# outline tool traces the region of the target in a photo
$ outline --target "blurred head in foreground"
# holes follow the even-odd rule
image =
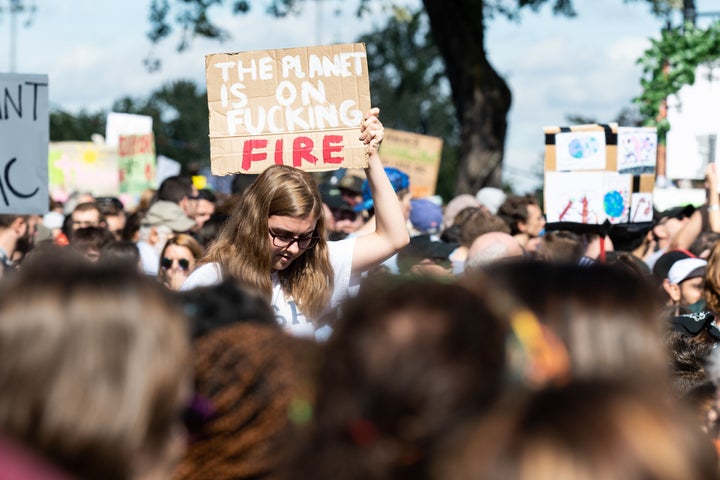
[[[98,267],[65,255],[57,256],[51,252],[32,257],[19,273],[0,287],[0,431],[51,462],[72,476],[85,479],[135,479],[164,478],[184,448],[185,437],[181,417],[190,392],[188,337],[184,318],[157,282],[127,268]]]

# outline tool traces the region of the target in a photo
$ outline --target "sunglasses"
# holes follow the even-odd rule
[[[177,260],[179,267],[186,272],[189,268],[190,262],[186,259],[174,259],[163,257],[160,262],[161,267],[166,270],[171,268],[175,260]]]

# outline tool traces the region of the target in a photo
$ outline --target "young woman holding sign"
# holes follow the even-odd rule
[[[409,238],[404,216],[397,197],[386,175],[377,152],[385,132],[378,118],[379,109],[373,108],[367,112],[361,124],[360,140],[365,144],[369,155],[366,173],[374,199],[377,224],[375,231],[366,235],[337,242],[327,242],[320,192],[312,176],[305,171],[287,166],[271,166],[245,191],[240,207],[233,213],[214,244],[210,246],[200,265],[183,284],[182,290],[219,283],[223,277],[235,278],[242,286],[264,292],[272,303],[278,322],[296,335],[312,335],[323,312],[337,305],[348,293],[353,279],[366,269],[383,261],[409,242]]]

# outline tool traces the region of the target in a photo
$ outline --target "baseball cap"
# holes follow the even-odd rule
[[[669,270],[667,278],[671,284],[675,284],[677,285],[689,279],[704,276],[706,271],[707,261],[697,258],[687,258],[676,261]]]
[[[165,226],[176,232],[186,232],[196,225],[195,221],[187,217],[179,205],[174,202],[161,200],[154,203],[148,210],[142,222],[143,225],[150,226]]]
[[[460,245],[457,243],[446,242],[441,240],[435,240],[430,234],[424,234],[411,237],[409,244],[398,251],[397,261],[401,272],[408,270],[415,262],[425,259],[429,259],[434,261],[449,262],[449,255]]]
[[[442,207],[428,198],[420,198],[411,200],[410,220],[413,226],[418,230],[424,233],[437,233],[442,229],[443,214]]]
[[[691,258],[696,258],[688,250],[675,249],[664,253],[657,260],[653,266],[652,273],[657,283],[662,283],[664,279],[668,277],[668,273],[673,264],[679,260]]]
[[[343,197],[341,192],[337,186],[328,183],[324,183],[319,186],[322,202],[326,204],[330,209],[334,210],[339,209],[352,211],[352,207]]]
[[[347,190],[358,195],[362,194],[363,184],[363,179],[357,176],[349,174],[345,174],[339,181],[337,185],[338,188]]]
[[[393,188],[396,193],[402,190],[405,190],[409,188],[409,176],[402,171],[393,167],[383,167]],[[371,192],[370,191],[368,179],[363,181],[362,190],[363,201],[353,208],[357,212],[366,210],[373,208],[374,204]]]
[[[660,212],[655,212],[654,219],[656,223],[664,218],[670,218],[681,219],[690,217],[695,212],[695,208],[692,204],[688,204],[688,205],[672,207],[667,209]]]

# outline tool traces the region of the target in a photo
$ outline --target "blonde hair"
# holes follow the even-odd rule
[[[128,479],[143,461],[157,462],[143,467],[154,468],[161,457],[168,452],[180,420],[178,416],[183,393],[189,386],[189,348],[185,320],[158,283],[126,268],[97,267],[66,256],[53,258],[53,252],[31,258],[24,268],[4,284],[0,293],[0,405],[0,431],[24,443],[79,478]]]
[[[268,168],[245,191],[238,207],[234,211],[221,231],[217,239],[208,249],[202,262],[218,262],[226,275],[232,277],[246,288],[250,287],[270,297],[272,289],[271,275],[272,269],[271,243],[268,231],[268,218],[273,215],[312,219],[317,222],[312,236],[320,237],[317,245],[292,262],[287,268],[278,272],[281,285],[285,293],[295,299],[301,312],[309,318],[316,319],[328,305],[334,282],[333,271],[330,265],[321,197],[317,186],[311,175],[304,171],[292,167],[275,165]]]

